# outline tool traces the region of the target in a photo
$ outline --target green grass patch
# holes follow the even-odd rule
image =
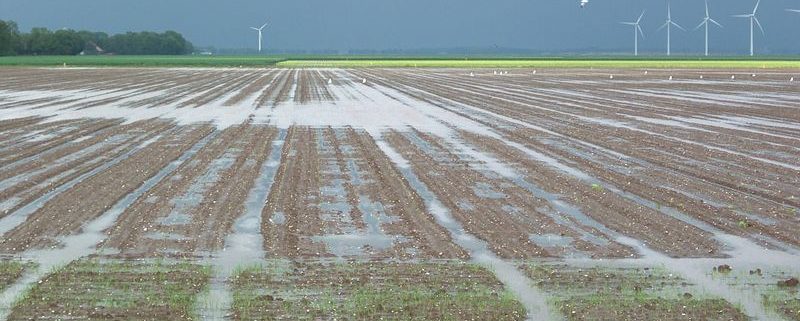
[[[795,288],[784,289],[778,288],[773,288],[765,293],[762,297],[764,305],[789,320],[800,321],[800,292]]]
[[[550,304],[568,320],[737,320],[748,320],[747,316],[723,299],[698,295],[689,283],[680,277],[671,274],[662,268],[622,267],[609,268],[593,267],[577,267],[560,264],[529,264],[523,267],[526,273],[538,286],[549,294]]]
[[[94,260],[85,260],[72,263],[53,272],[34,287],[15,305],[8,320],[59,319],[128,320],[193,320],[193,309],[197,295],[206,287],[211,273],[210,268],[189,263],[169,264],[158,262],[102,262]]]
[[[730,57],[706,59],[693,57],[660,58],[656,57],[633,58],[619,57],[494,57],[488,56],[462,57],[432,57],[418,56],[402,57],[388,56],[300,55],[222,56],[122,56],[22,56],[0,57],[0,66],[84,66],[107,67],[264,67],[274,66],[289,68],[312,68],[316,67],[333,68],[588,68],[670,68],[755,69],[769,68],[782,69],[800,69],[800,58],[779,56],[754,59],[747,57]]]
[[[272,66],[284,58],[267,56],[13,56],[9,57],[0,57],[0,66],[64,66],[64,63],[68,66],[101,67],[236,67],[240,66],[247,67],[265,67]]]
[[[567,320],[637,320],[695,320],[718,321],[744,321],[750,319],[722,299],[710,299],[676,298],[668,299],[650,295],[641,294],[618,296],[612,296],[600,294],[596,294],[576,298],[559,302],[559,310],[565,315]]]
[[[679,59],[669,60],[655,59],[651,60],[627,59],[399,59],[379,60],[363,59],[295,60],[290,58],[275,64],[279,67],[294,68],[434,68],[587,68],[607,68],[612,69],[623,68],[682,69],[699,69],[703,68],[718,69],[800,69],[800,60],[742,60],[732,59],[710,60],[699,60]]]
[[[4,290],[22,276],[23,272],[27,269],[35,267],[32,264],[19,261],[12,261],[0,261],[0,290]]]
[[[506,292],[490,272],[478,266],[461,263],[334,263],[330,264],[314,263],[297,263],[288,268],[284,266],[242,269],[234,277],[232,282],[234,291],[233,311],[235,320],[336,320],[340,319],[379,320],[520,320],[525,318],[525,309],[510,293]]]

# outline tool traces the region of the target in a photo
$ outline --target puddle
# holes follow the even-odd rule
[[[159,220],[160,224],[166,226],[184,225],[191,222],[191,218],[188,214],[192,209],[200,205],[204,199],[204,195],[208,189],[214,186],[220,178],[220,174],[231,167],[235,162],[240,150],[232,149],[227,151],[220,157],[212,161],[205,173],[201,176],[195,179],[184,194],[169,201],[173,208],[167,216]]]
[[[480,182],[473,186],[472,189],[475,195],[483,198],[492,199],[503,199],[508,196],[504,193],[493,190],[491,185],[483,182]]]
[[[261,234],[262,212],[279,166],[281,157],[281,151],[288,131],[281,129],[276,140],[272,142],[272,148],[269,155],[259,170],[259,174],[255,179],[255,183],[249,193],[245,202],[245,212],[233,223],[233,232],[227,236],[223,250],[212,254],[209,258],[211,264],[214,268],[214,274],[210,282],[209,290],[198,298],[196,308],[197,315],[203,320],[212,320],[219,321],[226,320],[233,300],[232,294],[227,281],[235,268],[242,265],[263,263],[265,255],[263,248],[263,238]],[[276,212],[270,220],[278,219],[282,225],[286,221],[282,212],[276,219]]]
[[[741,309],[743,313],[755,320],[776,320],[776,316],[762,305],[761,294],[756,291],[745,291],[731,287],[721,279],[714,277],[711,273],[713,267],[723,264],[729,264],[737,269],[754,269],[758,267],[777,266],[797,271],[800,261],[800,257],[782,252],[765,249],[756,246],[746,239],[730,235],[716,237],[731,250],[727,251],[731,258],[725,259],[710,259],[672,258],[647,248],[644,244],[637,240],[621,236],[617,241],[637,249],[643,258],[626,261],[641,264],[657,264],[662,265],[670,271],[676,272],[689,281],[695,283],[703,290],[711,294],[722,298]]]
[[[286,220],[285,214],[283,212],[277,211],[275,212],[274,212],[269,221],[273,224],[276,225],[281,225],[285,224]]]
[[[530,240],[534,242],[538,245],[544,247],[571,247],[573,241],[573,237],[562,236],[554,234],[545,234],[543,235],[531,235]]]
[[[46,203],[59,194],[73,187],[84,180],[106,170],[128,158],[130,156],[146,147],[157,140],[160,136],[156,136],[151,139],[141,143],[135,148],[107,162],[91,171],[87,172],[64,184],[55,188],[32,202],[20,208],[7,216],[0,219],[0,235],[2,235],[26,221],[29,216],[41,208]]]
[[[157,232],[152,232],[144,235],[144,237],[149,239],[156,240],[182,241],[187,240],[188,240],[188,238],[182,235],[173,233]]]
[[[419,179],[410,168],[400,168],[400,172],[413,189],[424,200],[427,210],[432,214],[439,225],[447,229],[456,244],[468,251],[472,261],[489,268],[508,290],[512,292],[525,308],[528,320],[555,319],[561,318],[551,312],[544,293],[532,286],[532,282],[511,262],[506,261],[498,257],[488,249],[488,245],[483,241],[467,233],[463,228],[451,215],[449,211]],[[388,145],[380,145],[382,150],[387,149],[386,155],[401,156]],[[399,163],[400,164],[407,164],[407,160]]]
[[[390,236],[379,234],[340,234],[336,235],[331,235],[313,236],[311,239],[316,242],[322,242],[326,244],[327,251],[338,257],[355,257],[364,256],[368,250],[382,251],[391,248],[394,243],[405,242],[408,240],[399,236]]]
[[[347,143],[346,133],[342,130],[335,130],[334,134],[339,142],[339,148],[344,166],[340,167],[334,144],[327,144],[321,131],[317,131],[318,145],[322,157],[325,161],[324,174],[336,177],[330,180],[328,185],[321,187],[322,195],[334,199],[320,204],[321,215],[324,220],[333,222],[337,228],[322,235],[311,236],[312,241],[324,243],[328,252],[339,258],[352,257],[367,257],[375,253],[389,249],[398,243],[409,242],[407,238],[400,236],[386,234],[381,227],[382,224],[394,222],[397,218],[389,216],[381,203],[371,200],[369,196],[358,192],[359,188],[368,183],[370,179],[362,175],[356,159],[355,149]],[[358,228],[350,214],[354,210],[346,198],[348,193],[345,187],[346,182],[351,184],[357,194],[355,208],[360,215],[360,222],[363,222],[364,228]]]
[[[27,273],[4,291],[0,296],[0,319],[6,319],[14,303],[25,290],[45,276],[54,269],[92,253],[97,245],[107,237],[104,231],[113,226],[119,216],[137,199],[157,184],[184,162],[195,154],[218,133],[214,132],[203,138],[177,159],[163,168],[155,175],[147,180],[138,188],[117,202],[107,211],[97,218],[85,225],[79,234],[66,236],[59,239],[64,247],[52,249],[31,250],[22,254],[22,258],[38,263],[38,267]]]

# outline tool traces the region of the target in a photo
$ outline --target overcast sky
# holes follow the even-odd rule
[[[87,29],[112,33],[147,30],[162,31],[171,29],[182,33],[197,46],[213,46],[219,48],[256,47],[256,32],[248,29],[269,20],[272,25],[265,33],[265,48],[284,50],[405,49],[469,47],[474,48],[515,48],[554,53],[589,49],[599,52],[633,51],[633,30],[617,22],[635,20],[642,10],[647,10],[642,24],[646,37],[640,44],[642,52],[663,52],[666,46],[666,32],[655,30],[666,20],[666,2],[662,0],[591,0],[586,9],[579,9],[578,0],[287,0],[281,1],[241,0],[0,0],[0,19],[17,21],[21,29],[28,30],[32,27]],[[800,9],[800,0],[762,0],[759,16],[767,35],[756,34],[756,48],[759,53],[800,53],[800,14],[785,12],[787,8]],[[724,25],[724,29],[713,28],[711,32],[711,50],[728,54],[745,54],[749,46],[748,20],[729,16],[752,12],[755,0],[710,0],[712,18]],[[704,12],[702,0],[672,0],[673,19],[689,31],[673,31],[673,52],[695,53],[702,50],[703,32],[692,30],[701,22]]]

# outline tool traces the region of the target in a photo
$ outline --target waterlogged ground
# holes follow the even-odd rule
[[[228,69],[0,68],[0,319],[207,320],[338,319],[473,320],[800,320],[800,126],[800,84],[796,70],[627,70],[291,69]]]

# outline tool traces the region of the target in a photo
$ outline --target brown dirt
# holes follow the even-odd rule
[[[117,164],[106,170],[79,183],[72,188],[58,195],[33,214],[23,223],[5,234],[0,245],[5,251],[16,253],[35,247],[50,246],[57,242],[56,237],[77,232],[83,224],[99,216],[120,199],[131,192],[166,165],[178,157],[195,143],[210,132],[210,126],[200,125],[178,128]]]
[[[143,197],[132,204],[122,215],[115,226],[111,228],[109,237],[102,246],[121,249],[124,256],[135,255],[151,255],[164,254],[163,250],[176,251],[181,255],[191,255],[197,251],[213,251],[221,248],[234,220],[244,211],[244,202],[261,165],[265,160],[276,132],[274,128],[263,126],[254,126],[245,124],[226,129],[154,187]],[[219,171],[216,181],[203,183],[205,191],[200,202],[187,210],[176,208],[177,198],[189,192],[190,187],[198,181],[204,179],[216,160],[220,159],[225,153],[233,153],[234,158],[230,167]],[[175,210],[186,216],[185,221],[167,224],[160,223]],[[148,237],[154,233],[179,236],[182,239],[155,239]]]

